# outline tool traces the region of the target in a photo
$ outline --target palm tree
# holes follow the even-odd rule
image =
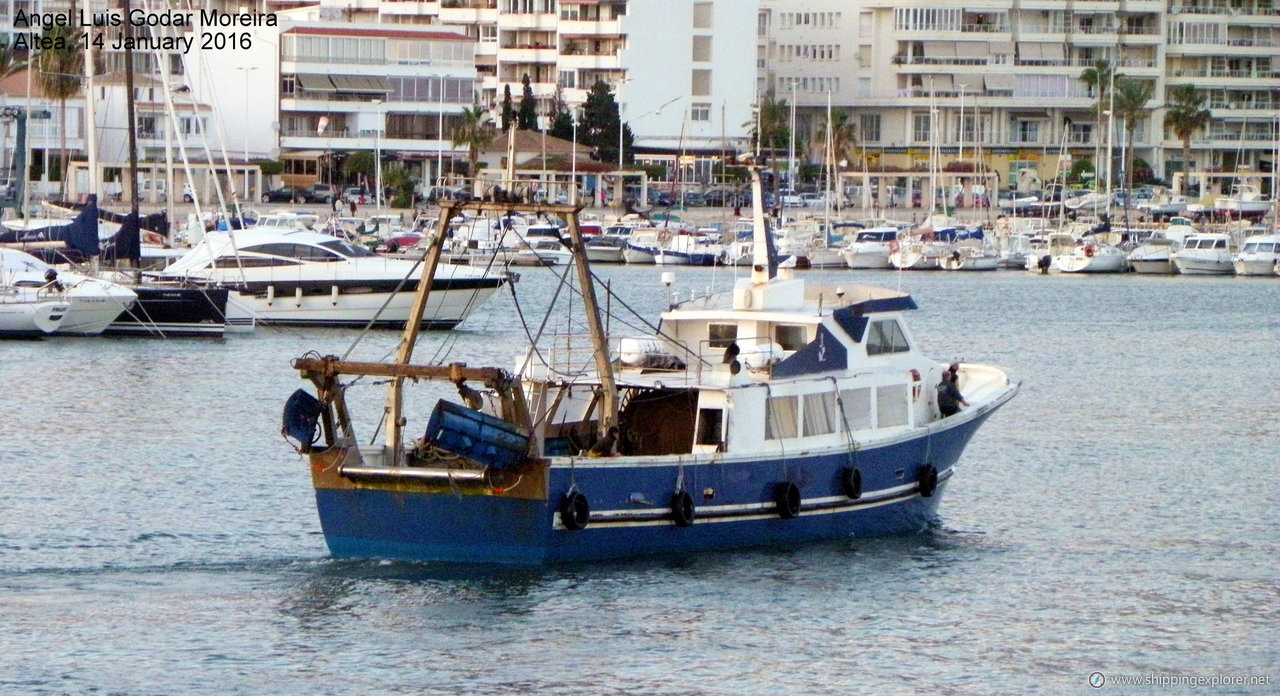
[[[851,112],[847,110],[831,111],[830,127],[831,145],[831,152],[837,165],[840,161],[847,161],[851,162],[855,159],[856,133],[856,125],[852,118]],[[821,122],[815,131],[813,149],[818,150],[825,150],[827,138],[827,122]]]
[[[1169,92],[1169,108],[1164,117],[1163,127],[1182,140],[1182,177],[1180,193],[1186,194],[1189,167],[1191,138],[1197,132],[1207,127],[1211,117],[1210,111],[1204,107],[1208,96],[1198,92],[1193,84],[1185,84],[1172,87]]]
[[[60,127],[60,194],[65,194],[66,176],[69,154],[66,142],[67,126],[66,101],[81,92],[84,54],[80,48],[79,31],[69,26],[53,25],[43,30],[42,45],[56,45],[64,48],[45,49],[36,55],[33,63],[38,72],[38,77],[42,91],[49,97],[56,99],[59,103]],[[84,137],[92,137],[87,132]]]
[[[778,99],[771,90],[765,94],[758,105],[757,120],[743,125],[749,128],[750,136],[757,150],[765,152],[765,166],[770,168],[776,148],[786,148],[790,138],[789,121],[789,103],[784,99]]]
[[[7,44],[0,44],[0,80],[18,72],[25,68],[27,64],[25,60],[20,60],[17,53]]]
[[[1100,59],[1095,61],[1094,66],[1083,70],[1079,78],[1089,89],[1091,94],[1096,94],[1096,126],[1100,133],[1102,125],[1102,114],[1107,96],[1113,84],[1125,76],[1115,72],[1114,67],[1108,60]],[[1102,161],[1101,143],[1103,139],[1097,138],[1099,150],[1095,152],[1094,162]],[[1107,143],[1108,149],[1111,143]]]
[[[1133,142],[1138,120],[1143,117],[1147,109],[1147,103],[1154,94],[1154,83],[1143,80],[1123,78],[1116,81],[1113,94],[1115,114],[1123,119],[1126,138],[1126,148],[1124,165],[1125,189],[1131,192],[1133,183],[1132,163],[1134,156]]]
[[[475,179],[480,151],[489,147],[495,141],[496,133],[484,108],[480,106],[474,106],[463,110],[461,123],[452,130],[452,146],[456,148],[461,145],[467,146],[469,167],[468,174]]]

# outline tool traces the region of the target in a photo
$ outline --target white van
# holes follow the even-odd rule
[[[155,196],[155,200],[161,202],[167,201],[167,181],[163,179],[149,180],[151,179],[139,179],[138,184],[138,194],[140,199],[144,201],[148,201],[152,200],[152,193],[154,187]],[[188,183],[183,186],[183,202],[194,202],[194,192],[190,184]]]

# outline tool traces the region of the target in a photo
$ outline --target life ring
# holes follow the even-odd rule
[[[665,230],[658,233],[658,241],[662,244],[667,244],[670,240],[671,237],[670,232]]]
[[[695,516],[695,511],[694,502],[692,496],[685,491],[678,491],[672,495],[671,504],[671,509],[672,517],[676,525],[680,527],[687,527],[693,524]]]
[[[895,239],[890,241],[888,247],[890,254],[897,254],[900,250],[900,246],[899,242]]]
[[[912,402],[918,401],[922,391],[921,379],[921,374],[918,370],[913,368],[909,372],[912,383]]]
[[[1093,244],[1089,244],[1084,247],[1084,252],[1086,257],[1093,257],[1095,253],[1096,248]]]
[[[794,519],[799,515],[802,501],[799,488],[792,482],[787,481],[776,484],[774,492],[774,496],[777,513],[782,519]]]
[[[923,497],[931,497],[935,491],[938,483],[938,471],[933,465],[927,465],[920,470],[918,482],[920,495]]]
[[[856,500],[860,498],[862,494],[862,477],[860,471],[857,467],[847,467],[843,469],[841,476],[841,484],[842,490],[846,496],[852,500]]]
[[[590,508],[586,497],[580,491],[572,490],[563,496],[560,506],[560,514],[562,523],[567,529],[575,531],[584,529],[588,525],[590,514]]]

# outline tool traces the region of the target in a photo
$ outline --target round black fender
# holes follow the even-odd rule
[[[560,514],[562,523],[567,529],[576,531],[584,529],[588,523],[590,515],[590,509],[587,497],[577,490],[571,490],[563,496],[560,506]]]
[[[923,497],[931,497],[937,488],[938,482],[938,471],[933,465],[927,465],[920,470],[918,482],[920,495]]]
[[[841,477],[841,486],[844,493],[847,497],[853,500],[859,499],[862,494],[862,476],[858,467],[845,467],[842,472]]]
[[[793,482],[780,482],[775,486],[774,497],[778,515],[784,519],[793,519],[799,515],[801,508],[801,494],[799,489]]]
[[[690,494],[684,491],[678,491],[672,495],[671,504],[671,509],[672,517],[676,525],[680,527],[687,527],[693,524],[695,516],[695,510],[693,498]]]

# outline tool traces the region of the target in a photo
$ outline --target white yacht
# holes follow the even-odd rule
[[[1170,255],[1171,261],[1179,273],[1190,275],[1225,275],[1234,273],[1229,234],[1200,232],[1186,237],[1181,247]]]
[[[1171,254],[1179,248],[1184,239],[1195,231],[1191,221],[1184,217],[1173,217],[1165,228],[1157,230],[1131,250],[1128,255],[1128,262],[1132,271],[1136,273],[1153,274],[1172,274],[1177,272],[1172,263]]]
[[[865,229],[858,232],[844,248],[842,254],[847,266],[852,269],[886,269],[892,267],[889,258],[897,239],[899,232],[898,227],[885,226]]]
[[[1240,250],[1233,258],[1233,267],[1236,275],[1247,276],[1275,276],[1275,268],[1280,262],[1280,233],[1269,233],[1264,230],[1262,233],[1252,235],[1246,238]]]
[[[229,288],[227,323],[231,327],[253,324],[358,327],[402,327],[406,321],[422,270],[415,261],[385,257],[339,238],[314,232],[260,230],[246,234],[208,233],[198,246],[156,275],[161,278],[203,281]],[[444,264],[434,279],[422,325],[426,329],[448,329],[458,324],[508,280],[508,275],[464,265]]]
[[[64,318],[56,328],[56,334],[92,336],[101,334],[123,313],[133,307],[137,300],[137,294],[128,287],[102,279],[57,269],[32,255],[14,248],[0,248],[0,265],[9,285],[42,290],[54,294],[68,306]]]

